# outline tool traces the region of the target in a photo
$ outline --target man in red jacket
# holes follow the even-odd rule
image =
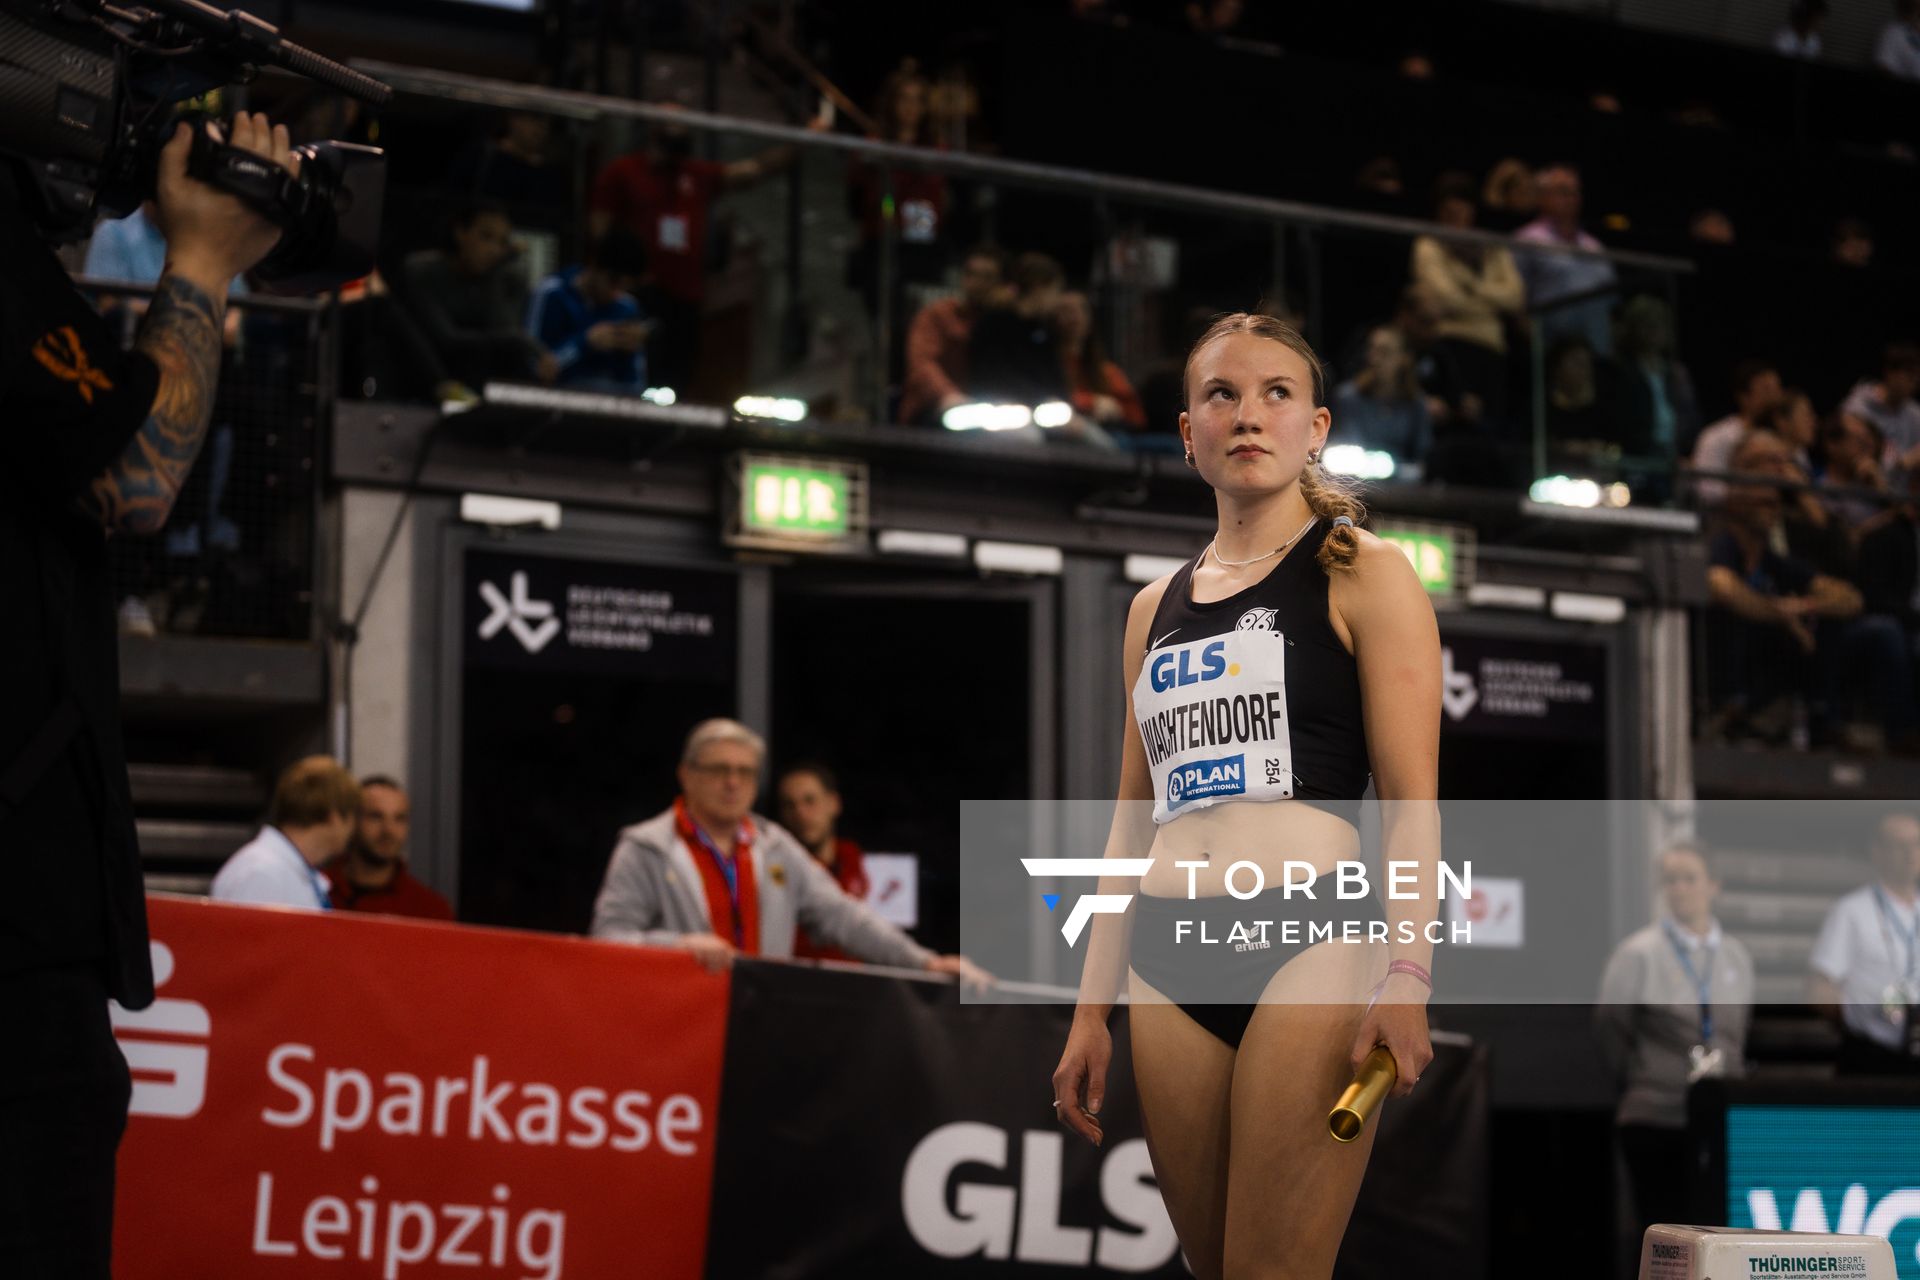
[[[336,909],[446,921],[454,920],[454,912],[446,898],[411,875],[404,864],[409,828],[408,796],[397,780],[380,774],[363,779],[358,824],[346,853],[322,867],[332,886],[332,899]]]
[[[843,808],[835,777],[825,765],[809,762],[790,766],[779,778],[776,790],[781,821],[816,861],[820,862],[849,896],[864,900],[869,887],[861,847],[836,835],[836,824]],[[836,947],[813,942],[802,927],[796,926],[795,956],[839,960],[854,959]]]

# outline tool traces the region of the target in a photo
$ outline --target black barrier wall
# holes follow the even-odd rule
[[[1113,1019],[1115,1053],[1102,1115],[1105,1144],[1095,1150],[1052,1121],[1050,1078],[1069,1028],[1070,1005],[962,1005],[950,985],[792,965],[744,962],[734,966],[706,1272],[712,1280],[830,1277],[1056,1277],[1072,1273],[1186,1276],[1150,1170],[1132,1081],[1126,1017]],[[1443,1037],[1416,1093],[1388,1107],[1336,1273],[1343,1280],[1481,1278],[1487,1265],[1489,1075],[1486,1052],[1462,1039]]]

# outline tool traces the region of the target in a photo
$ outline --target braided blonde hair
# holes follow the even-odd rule
[[[1316,458],[1310,457],[1299,478],[1300,493],[1316,516],[1331,525],[1318,553],[1318,563],[1326,572],[1352,572],[1359,549],[1357,530],[1366,520],[1366,511],[1351,480],[1325,473]],[[1327,401],[1327,368],[1301,333],[1289,324],[1267,315],[1241,312],[1218,316],[1189,352],[1182,380],[1183,408],[1186,401],[1186,389],[1196,357],[1211,343],[1234,334],[1248,334],[1280,343],[1302,357],[1311,373],[1311,397],[1314,408],[1324,407]],[[1347,523],[1334,523],[1344,517]]]

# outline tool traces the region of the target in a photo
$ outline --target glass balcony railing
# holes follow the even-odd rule
[[[1177,452],[1184,361],[1192,342],[1218,312],[1261,310],[1296,324],[1330,365],[1331,464],[1368,479],[1531,491],[1554,501],[1659,504],[1675,501],[1674,462],[1699,426],[1675,339],[1683,260],[1631,253],[1592,254],[1518,242],[1511,236],[754,122],[641,103],[368,62],[399,93],[380,123],[392,163],[385,259],[396,290],[442,358],[433,383],[510,379],[625,391],[773,417],[1030,439],[1059,447]],[[594,271],[596,243],[611,265]]]

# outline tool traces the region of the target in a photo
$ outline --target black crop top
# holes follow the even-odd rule
[[[1175,571],[1155,612],[1142,671],[1134,687],[1134,710],[1153,781],[1155,822],[1163,822],[1217,803],[1297,798],[1327,809],[1355,824],[1370,774],[1356,659],[1346,651],[1328,619],[1329,578],[1315,558],[1330,526],[1318,521],[1261,581],[1219,601],[1196,603],[1191,598],[1191,578],[1199,557]]]

